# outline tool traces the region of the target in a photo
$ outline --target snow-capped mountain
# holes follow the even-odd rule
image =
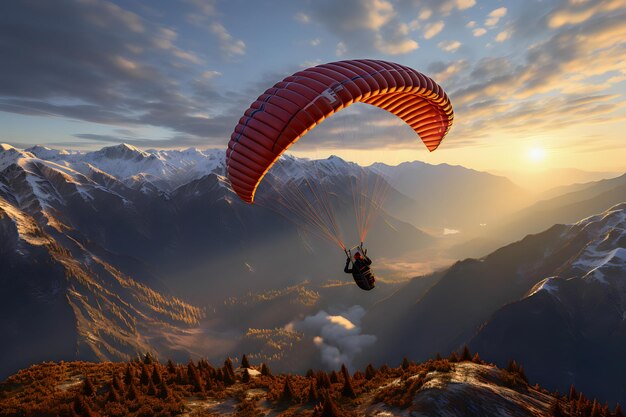
[[[223,174],[224,166],[224,150],[210,150],[202,151],[192,148],[184,150],[153,150],[143,151],[131,145],[124,144],[102,148],[97,151],[84,153],[53,150],[42,146],[36,146],[25,150],[37,157],[57,163],[89,176],[92,171],[103,171],[130,187],[147,191],[154,189],[161,191],[170,191],[183,184],[213,172]]]
[[[383,361],[400,354],[420,359],[467,344],[488,360],[504,366],[512,357],[523,364],[529,377],[563,393],[573,384],[594,394],[602,393],[614,401],[626,401],[625,365],[623,354],[626,348],[626,207],[626,201],[598,214],[569,225],[556,225],[545,231],[504,247],[481,259],[469,259],[458,262],[449,269],[425,278],[418,278],[369,311],[364,321],[364,332],[377,335],[380,342],[376,353],[385,352],[379,360]],[[394,343],[400,336],[404,342],[401,346]]]

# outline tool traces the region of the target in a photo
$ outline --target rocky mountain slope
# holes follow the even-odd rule
[[[500,364],[512,357],[521,359],[527,366],[528,375],[554,389],[564,390],[573,382],[592,392],[611,393],[610,400],[626,400],[626,390],[623,385],[624,363],[622,353],[626,348],[625,328],[626,318],[626,268],[624,252],[626,248],[626,203],[622,203],[600,214],[570,225],[556,225],[545,231],[502,248],[483,258],[460,261],[447,270],[429,277],[417,279],[368,311],[363,324],[364,332],[377,335],[379,340],[375,356],[379,362],[401,355],[425,358],[470,342],[472,347],[480,350],[486,358]],[[429,279],[428,285],[419,285],[423,279]],[[395,343],[401,337],[403,344]]]
[[[585,416],[623,417],[620,407],[611,408],[585,396],[574,389],[565,397],[528,384],[522,368],[513,362],[506,371],[485,363],[476,355],[471,359],[466,351],[459,359],[454,353],[449,359],[437,359],[418,364],[405,360],[399,368],[368,366],[366,370],[353,373],[344,368],[339,372],[309,371],[306,376],[290,374],[273,375],[267,366],[251,366],[245,355],[239,367],[228,358],[222,366],[213,366],[206,361],[191,362],[186,365],[160,364],[147,356],[144,360],[127,363],[45,363],[22,371],[0,384],[0,416],[61,415],[97,416],[174,415],[198,416],[203,415],[235,415],[240,416],[289,415],[338,417],[363,415],[374,416],[503,416]]]

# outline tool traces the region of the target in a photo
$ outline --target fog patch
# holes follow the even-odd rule
[[[332,315],[323,310],[312,316],[308,316],[300,321],[295,321],[287,325],[287,329],[302,332],[313,341],[314,345],[319,349],[321,362],[329,369],[337,369],[343,364],[350,368],[355,357],[367,347],[373,345],[377,339],[375,335],[361,334],[360,322],[365,314],[365,308],[356,305],[336,315]]]

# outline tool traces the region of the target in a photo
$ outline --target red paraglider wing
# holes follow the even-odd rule
[[[419,136],[430,151],[435,150],[450,129],[453,119],[453,110],[449,99],[441,87],[428,77],[406,66],[379,60],[350,60],[325,64],[306,69],[286,78],[266,91],[246,111],[231,136],[226,154],[227,172],[234,191],[246,202],[253,203],[257,187],[266,173],[285,150],[315,126],[334,113],[356,102],[367,103],[388,111],[405,121]]]

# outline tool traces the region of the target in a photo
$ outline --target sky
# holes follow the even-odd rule
[[[290,149],[298,155],[318,158],[335,154],[363,164],[379,161],[394,164],[411,160],[462,165],[481,170],[533,172],[551,168],[575,168],[580,170],[622,172],[626,169],[626,0],[487,0],[257,0],[106,1],[102,0],[0,1],[0,140],[22,149],[39,143],[53,148],[92,149],[123,142],[142,148],[225,148],[233,128],[245,110],[266,89],[287,76],[306,67],[332,61],[361,58],[384,59],[412,67],[436,80],[448,93],[455,111],[454,126],[437,151],[430,154],[409,127],[385,111],[363,104],[355,104],[323,122]]]

